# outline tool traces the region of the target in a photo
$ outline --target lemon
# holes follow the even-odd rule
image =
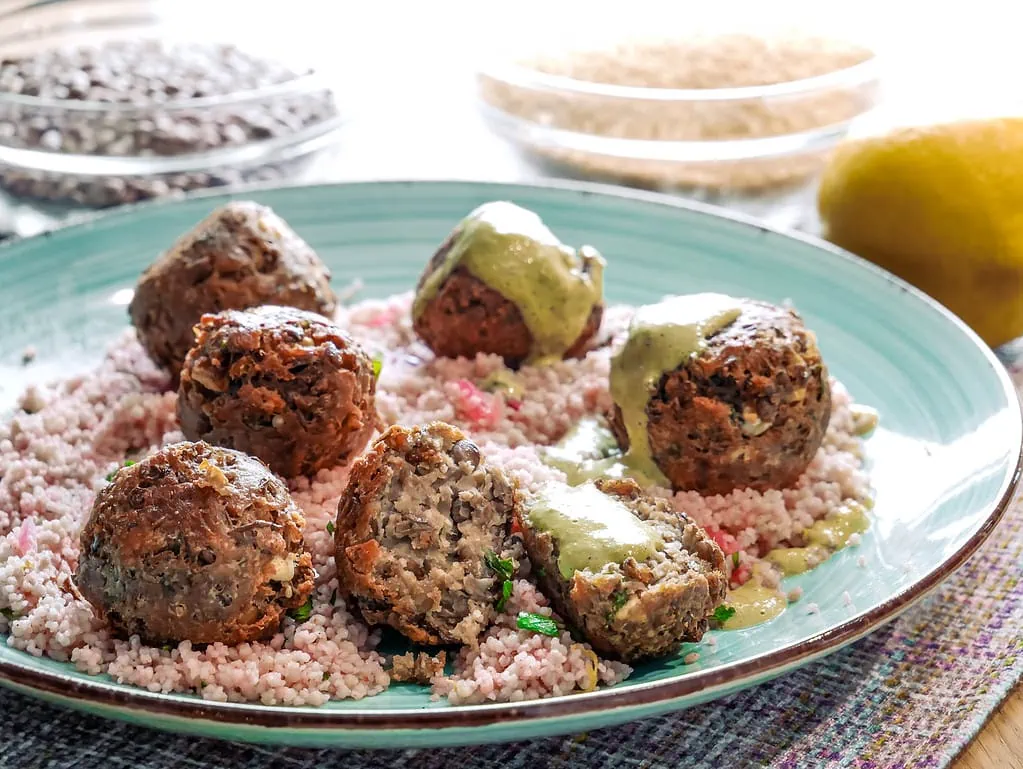
[[[963,319],[992,347],[1023,335],[1023,118],[957,122],[895,131],[887,135],[851,141],[838,146],[824,172],[817,198],[826,239],[904,278],[938,300]]]

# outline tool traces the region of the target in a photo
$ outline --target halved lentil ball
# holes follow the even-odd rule
[[[475,644],[480,633],[494,620],[504,580],[516,569],[522,543],[511,535],[511,524],[521,497],[516,486],[499,468],[488,465],[478,446],[456,427],[439,422],[419,427],[391,426],[352,467],[347,488],[340,498],[335,532],[336,562],[341,592],[369,623],[390,625],[414,642],[430,644]],[[506,564],[507,574],[495,573],[487,562]]]
[[[520,520],[525,546],[540,587],[560,614],[580,630],[597,652],[630,662],[676,653],[684,641],[699,641],[707,629],[709,615],[725,598],[727,582],[723,552],[696,523],[672,508],[670,502],[645,495],[633,480],[602,479],[575,488],[553,483],[541,488],[538,494],[525,502]],[[633,527],[658,540],[660,546],[637,557],[631,555],[620,562],[587,562],[584,568],[566,568],[567,557],[589,552],[586,537],[594,534],[587,526],[571,527],[573,542],[542,526],[534,512],[554,498],[567,507],[559,512],[567,519],[591,523],[579,506],[600,508],[599,522],[615,516],[625,520],[618,526]],[[603,551],[597,545],[591,550],[598,555]]]

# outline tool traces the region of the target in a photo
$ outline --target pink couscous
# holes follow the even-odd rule
[[[318,573],[310,617],[301,621],[287,617],[279,634],[262,643],[154,648],[110,636],[71,581],[78,557],[78,532],[108,474],[129,458],[141,456],[181,437],[175,417],[176,395],[168,390],[169,380],[147,358],[132,332],[115,342],[92,373],[24,392],[18,411],[0,426],[0,632],[11,647],[73,664],[81,670],[154,691],[195,693],[210,700],[315,706],[336,698],[360,698],[377,694],[388,686],[387,660],[375,650],[379,635],[348,610],[338,595],[331,534],[328,530],[346,483],[347,467],[338,467],[292,482],[292,494],[308,520],[304,539]],[[481,383],[504,367],[500,357],[482,355],[472,360],[436,359],[414,339],[410,319],[411,293],[382,300],[365,301],[340,311],[338,319],[371,353],[384,356],[376,404],[385,423],[409,425],[443,419],[469,432],[485,457],[529,490],[548,480],[564,480],[564,474],[540,461],[536,446],[555,442],[582,416],[605,412],[612,405],[607,385],[612,343],[579,359],[518,371],[521,390],[513,397],[487,391]],[[833,412],[825,441],[803,477],[793,488],[763,492],[743,490],[712,497],[654,489],[706,528],[724,551],[732,584],[745,580],[766,550],[790,539],[832,510],[869,495],[848,396],[838,382],[833,382]],[[519,611],[551,615],[548,602],[531,583],[519,579],[504,610],[476,648],[464,648],[456,655],[453,672],[433,679],[433,697],[456,703],[523,700],[588,690],[627,678],[629,666],[600,659],[587,644],[575,641],[567,632],[555,638],[516,629]],[[624,331],[632,310],[614,306],[606,313],[603,335],[613,340]]]

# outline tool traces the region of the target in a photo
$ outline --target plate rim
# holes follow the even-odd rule
[[[605,184],[556,179],[506,181],[471,178],[412,178],[311,183],[261,183],[203,190],[181,199],[160,199],[84,213],[33,236],[12,238],[0,245],[0,264],[22,243],[64,231],[129,217],[149,209],[185,205],[197,199],[230,199],[272,191],[367,186],[374,187],[432,185],[551,190],[644,203],[710,216],[809,245],[866,271],[910,295],[959,329],[980,351],[1002,387],[1017,428],[1016,464],[1002,484],[1001,494],[976,532],[943,562],[878,605],[817,634],[798,646],[766,651],[751,658],[678,678],[525,702],[451,706],[434,710],[420,708],[368,709],[352,712],[310,707],[294,707],[184,699],[173,693],[156,693],[141,689],[122,689],[105,680],[81,680],[65,673],[34,670],[15,660],[0,660],[0,683],[46,693],[60,699],[140,712],[150,716],[214,721],[229,726],[342,732],[440,729],[473,730],[510,721],[524,722],[581,716],[611,710],[630,710],[724,689],[751,679],[761,681],[840,649],[883,626],[927,596],[972,557],[1002,519],[1023,476],[1023,408],[1008,373],[991,348],[956,315],[927,294],[880,267],[813,235],[773,226],[741,212],[660,193]]]

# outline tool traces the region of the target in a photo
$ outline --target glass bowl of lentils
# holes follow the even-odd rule
[[[95,209],[224,185],[299,178],[312,158],[334,146],[342,120],[331,85],[314,67],[275,54],[265,42],[230,22],[232,6],[241,18],[261,17],[263,28],[282,23],[223,0],[200,6],[187,0],[168,2],[53,0],[46,2],[8,2],[0,12],[0,186],[13,200],[46,202]]]
[[[525,151],[527,156],[559,174],[658,190],[737,208],[791,227],[812,194],[812,183],[834,145],[877,107],[881,95],[879,58],[869,42],[836,25],[795,24],[770,2],[770,19],[758,18],[750,3],[720,3],[701,19],[689,4],[673,13],[666,4],[647,4],[634,0],[626,14],[575,13],[583,22],[550,23],[547,38],[537,29],[512,37],[509,46],[490,48],[476,70],[478,106],[490,128]]]

